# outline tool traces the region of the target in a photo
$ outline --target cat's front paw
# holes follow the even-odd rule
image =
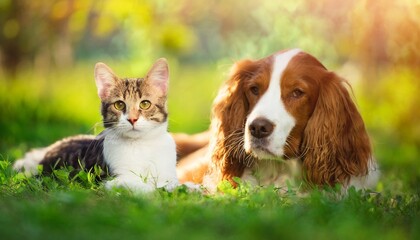
[[[202,185],[191,182],[186,182],[181,185],[183,185],[187,188],[189,192],[197,192],[202,193],[204,189],[204,187]]]
[[[177,182],[179,181],[173,181],[175,182],[170,182],[164,186],[164,189],[169,192],[173,192],[174,190],[175,189],[181,185]]]
[[[107,190],[111,190],[115,188],[124,188],[134,193],[139,193],[143,194],[150,193],[156,190],[156,188],[155,187],[140,181],[140,180],[134,181],[136,180],[128,180],[120,179],[116,178],[116,179],[109,181],[105,183],[105,187]]]

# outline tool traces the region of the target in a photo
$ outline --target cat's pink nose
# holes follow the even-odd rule
[[[135,118],[130,118],[132,119],[128,119],[128,120],[131,124],[132,125],[136,124],[134,123],[139,119]]]

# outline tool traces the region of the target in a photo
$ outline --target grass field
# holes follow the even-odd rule
[[[97,133],[101,130],[99,104],[93,79],[93,62],[70,70],[44,73],[31,71],[23,72],[13,81],[4,77],[0,81],[0,209],[0,239],[217,239],[395,239],[420,239],[420,152],[415,145],[394,137],[389,131],[376,127],[377,118],[371,117],[373,107],[366,103],[361,95],[360,107],[373,137],[375,153],[382,167],[382,176],[375,193],[367,193],[350,191],[347,197],[339,198],[324,191],[313,191],[305,198],[299,197],[293,189],[285,193],[271,187],[252,189],[246,186],[235,189],[222,185],[223,193],[210,196],[187,192],[182,186],[171,194],[161,190],[149,196],[135,196],[128,192],[106,192],[103,185],[92,180],[92,175],[82,172],[75,179],[69,180],[67,170],[59,170],[51,177],[28,178],[11,170],[12,163],[28,149],[47,145],[62,137],[82,133]],[[196,132],[207,128],[211,103],[227,69],[214,64],[207,66],[191,66],[180,69],[176,66],[171,69],[170,98],[170,131]],[[128,65],[114,65],[110,64],[119,76],[136,76],[136,70]]]

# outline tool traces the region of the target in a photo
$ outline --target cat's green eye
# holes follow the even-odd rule
[[[119,110],[121,111],[125,109],[125,103],[122,101],[116,101],[114,104],[115,109]]]
[[[145,110],[149,109],[151,105],[151,102],[147,100],[143,100],[142,102],[141,100],[140,106],[139,104],[140,109]]]

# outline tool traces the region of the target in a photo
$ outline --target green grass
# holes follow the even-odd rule
[[[0,183],[0,239],[218,239],[397,239],[420,239],[420,155],[416,141],[404,141],[404,137],[387,130],[368,124],[380,121],[381,117],[376,115],[370,118],[370,112],[376,109],[366,103],[366,99],[360,102],[362,113],[372,134],[375,152],[382,169],[381,181],[376,189],[381,193],[367,193],[351,191],[346,197],[340,198],[329,191],[314,191],[305,197],[298,197],[294,189],[284,193],[271,187],[253,188],[241,185],[237,190],[222,184],[223,192],[212,196],[187,192],[182,186],[172,193],[161,190],[149,196],[136,196],[123,190],[112,192],[105,191],[102,183],[95,182],[92,174],[82,172],[71,180],[67,169],[56,171],[53,176],[28,178],[11,170],[12,162],[30,148],[44,146],[62,137],[82,133],[96,133],[102,129],[95,124],[100,122],[99,105],[92,74],[92,62],[67,71],[58,71],[46,73],[22,72],[15,81],[0,78]],[[170,101],[170,131],[196,132],[208,128],[210,106],[227,68],[219,68],[215,65],[201,66],[184,66],[182,72],[176,65],[171,68]],[[136,76],[138,71],[129,65],[122,64],[114,66],[110,64],[119,76]],[[381,107],[379,111],[393,111],[385,108]]]
[[[108,192],[103,189],[103,185],[92,182],[82,176],[74,180],[68,180],[68,171],[62,170],[52,177],[25,178],[22,174],[16,174],[11,171],[7,161],[2,161],[0,178],[2,195],[0,199],[0,232],[3,239],[113,239],[118,238],[129,239],[211,239],[223,237],[225,239],[277,239],[281,238],[306,239],[369,239],[373,238],[384,239],[415,239],[420,237],[420,213],[419,196],[410,194],[400,195],[393,195],[389,193],[373,194],[351,191],[347,197],[341,198],[331,193],[315,191],[306,197],[297,197],[294,191],[282,193],[272,187],[253,189],[243,185],[237,190],[224,186],[224,193],[211,196],[187,192],[185,188],[181,187],[171,193],[161,190],[149,196],[135,196],[128,192]]]

